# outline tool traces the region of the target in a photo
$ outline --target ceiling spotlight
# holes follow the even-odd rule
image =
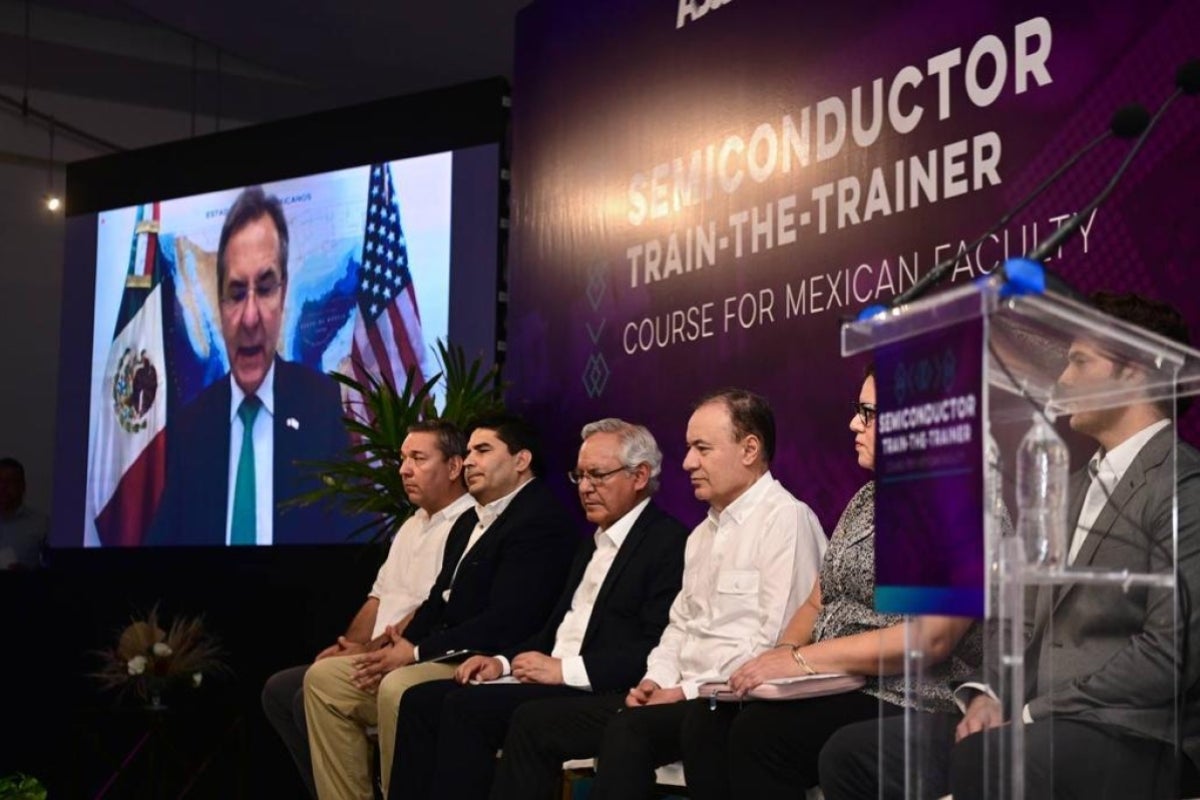
[[[52,212],[58,211],[62,206],[61,199],[57,196],[53,194],[48,194],[45,198],[45,205],[48,210]]]

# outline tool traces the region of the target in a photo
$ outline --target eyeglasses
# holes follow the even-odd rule
[[[877,408],[875,404],[869,403],[864,403],[857,401],[853,401],[852,404],[853,413],[861,420],[864,426],[869,427],[873,422],[877,415]]]
[[[630,470],[631,468],[627,466],[621,466],[605,472],[599,472],[595,470],[586,471],[572,470],[567,473],[568,479],[574,484],[579,484],[586,479],[594,486],[600,486],[610,477],[619,472]]]
[[[283,284],[281,280],[272,276],[263,279],[254,286],[239,283],[229,285],[221,297],[220,303],[229,310],[242,308],[252,293],[260,304],[269,304],[279,297]]]

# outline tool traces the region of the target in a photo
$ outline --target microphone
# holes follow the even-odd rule
[[[1131,104],[1115,111],[1108,128],[1077,151],[995,224],[967,246],[938,264],[928,273],[903,292],[893,297],[886,308],[893,308],[912,301],[924,295],[958,264],[962,255],[1005,226],[1014,216],[1022,211],[1084,156],[1110,137],[1129,139],[1142,134],[1150,121],[1150,114],[1140,104]],[[1200,86],[1200,68],[1195,82]],[[875,311],[880,310],[878,306],[872,306]]]
[[[1106,186],[1084,209],[1074,215],[1027,254],[1023,258],[1035,262],[1042,262],[1076,233],[1091,215],[1112,193],[1167,108],[1181,95],[1195,95],[1200,93],[1200,60],[1192,60],[1181,66],[1176,73],[1176,88],[1160,106],[1148,123]]]
[[[1110,123],[1110,132],[1119,139],[1132,139],[1144,132],[1150,121],[1150,113],[1140,104],[1134,103],[1119,109],[1114,115]]]
[[[1195,95],[1200,93],[1200,59],[1193,59],[1180,67],[1176,74],[1176,85],[1178,90],[1184,94],[1189,95]]]

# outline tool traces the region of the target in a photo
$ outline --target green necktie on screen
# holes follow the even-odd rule
[[[263,403],[255,396],[248,396],[243,399],[237,413],[243,424],[243,435],[236,475],[230,544],[235,545],[256,545],[256,490],[253,433],[254,421]]]

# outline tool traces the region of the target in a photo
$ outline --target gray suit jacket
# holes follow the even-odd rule
[[[1177,481],[1173,481],[1172,454],[1176,431],[1172,425],[1155,435],[1142,449],[1111,494],[1077,556],[1075,567],[1123,569],[1139,572],[1169,570],[1173,527],[1173,496],[1178,493],[1178,576],[1186,588],[1191,611],[1190,620],[1176,614],[1172,590],[1082,585],[1042,586],[1036,594],[1031,638],[1026,651],[1029,711],[1034,720],[1060,715],[1116,727],[1137,736],[1170,742],[1175,738],[1173,698],[1176,690],[1178,653],[1186,664],[1179,689],[1186,697],[1181,723],[1185,754],[1200,764],[1200,694],[1192,690],[1200,673],[1200,512],[1200,452],[1183,442],[1176,447]],[[1091,476],[1084,471],[1073,476],[1070,520],[1077,521]]]

